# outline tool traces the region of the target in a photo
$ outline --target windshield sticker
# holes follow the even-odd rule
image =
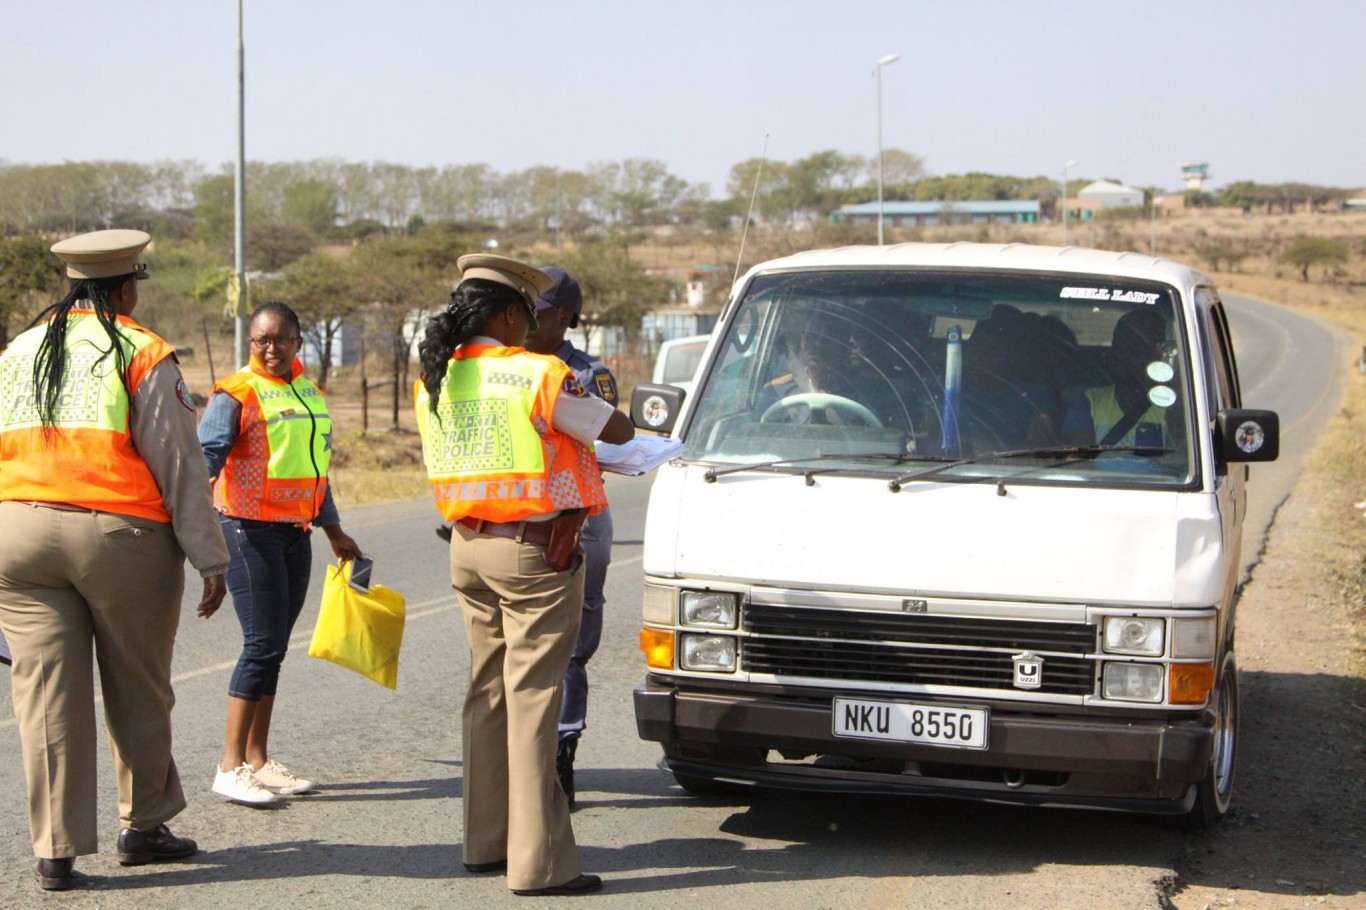
[[[1146,366],[1146,373],[1149,378],[1155,382],[1160,383],[1165,383],[1170,381],[1174,375],[1174,371],[1171,365],[1163,361],[1153,361]]]
[[[1167,408],[1173,405],[1176,401],[1177,397],[1175,392],[1170,387],[1163,385],[1159,385],[1150,389],[1148,393],[1148,399],[1152,404],[1162,408]]]
[[[1103,300],[1149,304],[1155,304],[1158,300],[1160,295],[1156,293],[1119,289],[1073,287],[1063,287],[1060,292],[1060,297],[1064,299],[1078,299]]]

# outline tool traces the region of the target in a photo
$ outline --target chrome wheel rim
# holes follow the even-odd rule
[[[1231,661],[1225,666],[1218,689],[1218,699],[1216,733],[1212,758],[1212,774],[1215,793],[1221,808],[1227,806],[1232,788],[1238,717],[1236,670]]]

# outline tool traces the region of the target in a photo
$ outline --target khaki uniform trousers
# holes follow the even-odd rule
[[[464,863],[482,863],[507,859],[507,886],[512,889],[531,889],[563,884],[582,872],[566,795],[560,786],[555,765],[564,676],[574,649],[581,617],[585,570],[581,552],[571,569],[557,573],[545,563],[542,546],[476,534],[457,522],[451,546],[452,583],[461,602],[471,654],[471,677],[463,711]]]
[[[0,501],[0,623],[13,651],[12,688],[29,794],[30,831],[36,857],[62,859],[96,852],[96,737],[93,664],[98,663],[107,730],[118,780],[120,826],[149,831],[179,813],[186,804],[171,750],[170,713],[174,702],[169,673],[184,584],[184,558],[169,524],[107,513],[66,510]]]

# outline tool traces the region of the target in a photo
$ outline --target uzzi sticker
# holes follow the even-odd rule
[[[1121,289],[1076,287],[1063,287],[1060,292],[1060,297],[1064,299],[1105,300],[1109,301],[1138,303],[1151,305],[1157,302],[1160,295],[1156,293]]]

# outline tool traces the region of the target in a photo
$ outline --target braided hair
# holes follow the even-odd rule
[[[436,415],[449,361],[455,349],[472,337],[488,322],[509,307],[526,307],[526,301],[522,294],[509,286],[487,279],[467,278],[453,291],[445,309],[428,320],[419,350],[423,384],[429,395],[429,408]]]
[[[67,336],[70,312],[83,302],[91,308],[110,341],[110,347],[102,351],[94,366],[98,365],[113,354],[118,375],[127,392],[126,370],[128,363],[128,353],[125,347],[126,340],[118,328],[117,315],[108,295],[133,278],[130,274],[110,278],[88,279],[71,279],[70,289],[64,298],[40,312],[26,328],[33,328],[46,321],[46,327],[33,363],[33,381],[38,415],[45,430],[54,427],[56,411],[60,400],[68,363]]]

